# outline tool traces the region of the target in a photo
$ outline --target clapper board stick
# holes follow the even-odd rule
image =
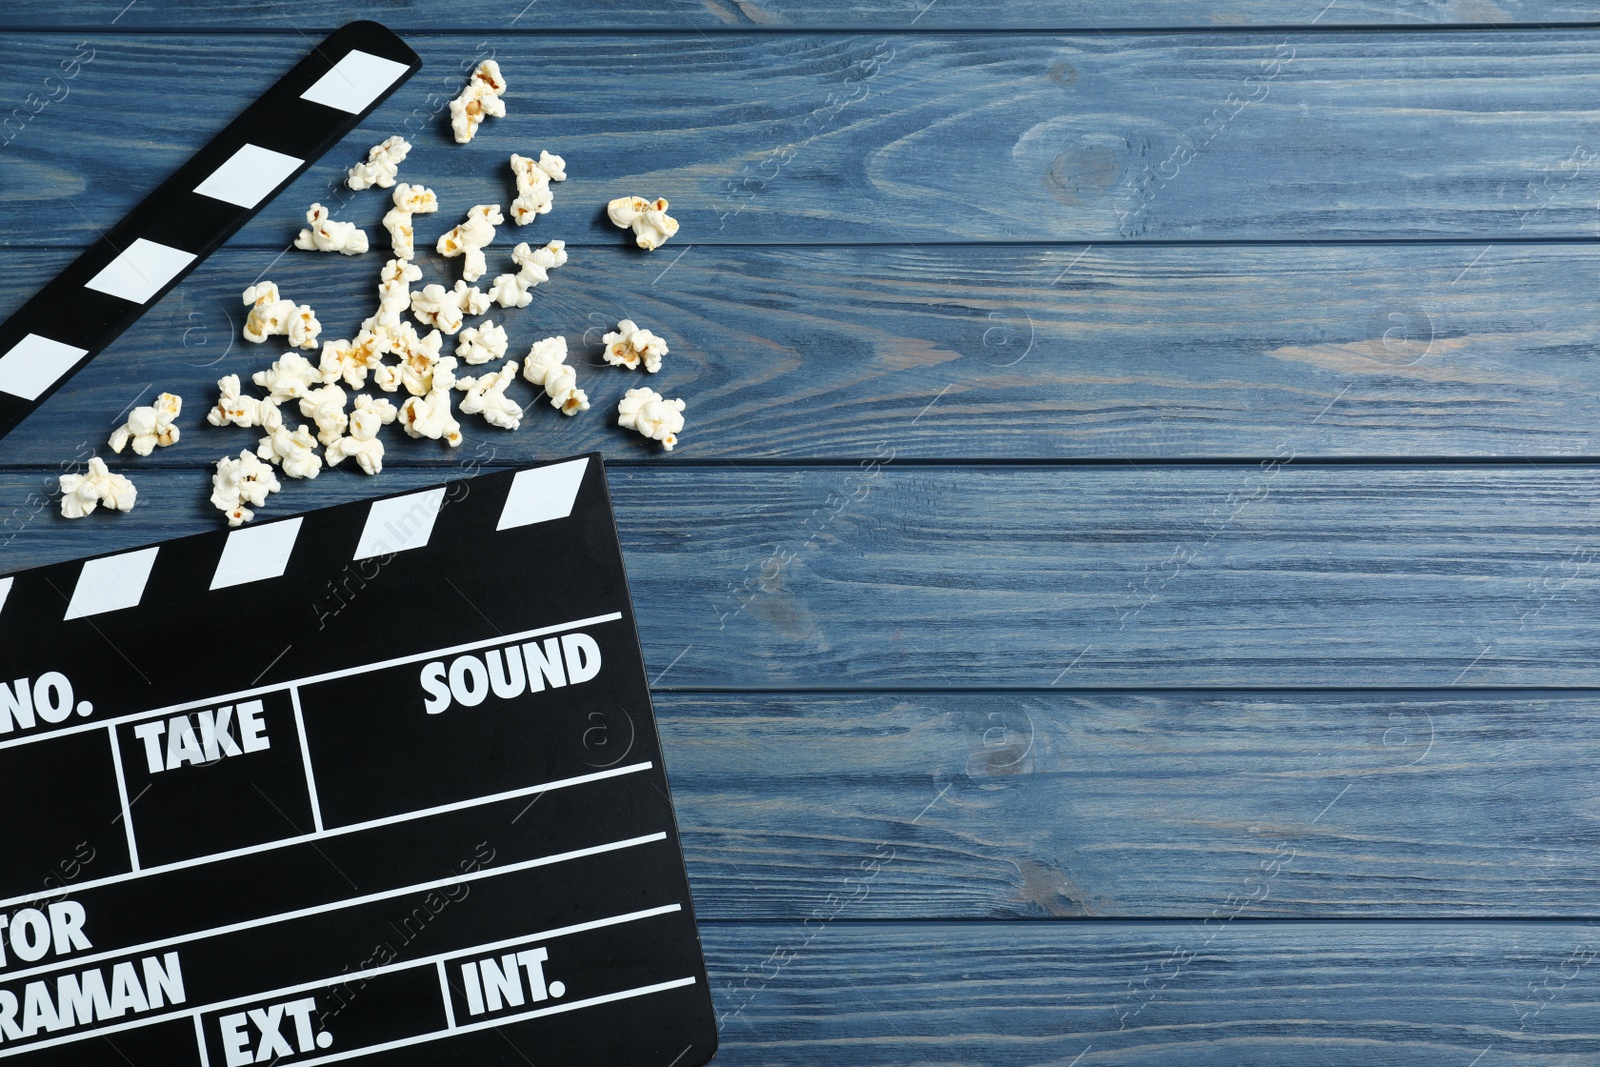
[[[364,21],[347,24],[328,37],[109,232],[105,234],[0,327],[0,436],[4,436],[249,220],[261,207],[347,134],[422,65],[419,57],[398,37],[376,22]]]

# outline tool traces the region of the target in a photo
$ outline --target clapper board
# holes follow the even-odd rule
[[[237,1067],[244,1064],[695,1066],[715,1054],[716,1027],[601,458],[590,454],[0,578],[0,974],[0,1057],[32,1067]]]
[[[422,65],[414,51],[384,26],[366,20],[348,24],[325,39],[120,222],[102,234],[81,255],[0,326],[0,436],[4,436],[256,214],[259,209],[344,137]]]

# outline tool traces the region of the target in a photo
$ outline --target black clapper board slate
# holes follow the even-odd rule
[[[375,22],[354,22],[330,35],[172,176],[0,326],[0,436],[4,436],[258,212],[263,205],[352,130],[422,64],[416,54],[393,33]]]
[[[702,1065],[716,1052],[715,1022],[601,459],[594,454],[0,577],[0,915],[0,1053],[30,1067],[229,1067],[260,1062],[496,1066]]]

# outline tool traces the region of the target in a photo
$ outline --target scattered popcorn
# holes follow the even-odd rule
[[[345,390],[334,383],[309,392],[299,399],[299,409],[302,416],[312,419],[317,427],[317,440],[327,446],[344,434],[348,423],[345,407],[348,399]]]
[[[393,195],[394,207],[383,217],[382,224],[389,233],[394,257],[398,260],[412,260],[415,254],[412,220],[414,215],[433,213],[438,210],[437,198],[433,191],[423,186],[402,183],[397,186]]]
[[[101,458],[90,457],[85,474],[68,473],[60,476],[59,483],[63,495],[60,514],[69,519],[81,518],[92,512],[100,505],[123,512],[130,511],[136,502],[137,490],[131,481],[124,476],[110,472]]]
[[[181,411],[182,399],[175,394],[161,393],[153,405],[136,407],[129,414],[127,422],[112,433],[108,443],[113,451],[119,454],[131,443],[134,452],[141,456],[149,456],[157,445],[164,447],[179,441],[180,431],[173,421]]]
[[[651,202],[641,197],[623,197],[612,200],[608,205],[608,214],[613,224],[621,228],[633,228],[637,246],[647,251],[654,250],[678,232],[679,222],[666,214],[668,202],[664,197]]]
[[[264,342],[268,336],[281,335],[287,336],[292,346],[303,349],[317,348],[316,339],[322,329],[309,305],[296,305],[292,302],[281,298],[276,285],[268,281],[259,283],[244,291],[242,299],[250,308],[243,330],[244,338],[254,343]]]
[[[380,275],[379,294],[379,308],[372,321],[375,325],[398,327],[401,322],[401,316],[413,306],[409,284],[422,278],[422,270],[413,263],[398,258],[387,261]]]
[[[447,258],[465,257],[462,276],[467,282],[477,281],[487,270],[487,264],[482,249],[491,243],[495,236],[495,226],[503,224],[504,218],[498,205],[476,205],[468,213],[464,222],[439,238],[436,247],[437,252]]]
[[[248,450],[242,450],[237,459],[228,456],[218,460],[213,478],[212,504],[227,515],[229,525],[237,527],[251,520],[254,514],[246,504],[258,507],[264,504],[268,494],[279,490],[282,486],[272,468]]]
[[[328,444],[326,450],[326,462],[332,468],[347,458],[354,458],[362,471],[370,475],[380,474],[385,447],[377,435],[381,426],[391,423],[397,418],[397,409],[388,399],[375,399],[365,394],[354,397],[354,408],[348,419],[349,434]]]
[[[488,319],[475,327],[467,327],[461,330],[454,356],[469,365],[480,365],[505,356],[508,348],[509,340],[505,329]]]
[[[667,400],[648,387],[628,390],[624,398],[619,402],[618,425],[626,429],[632,429],[648,438],[660,441],[665,451],[671,451],[677,442],[677,432],[682,430],[684,425],[683,410],[686,403],[681,399]]]
[[[511,359],[497,372],[492,372],[476,377],[464,377],[456,380],[455,388],[466,393],[459,404],[462,414],[481,414],[490,425],[507,430],[515,430],[520,424],[523,406],[505,394],[505,389],[516,379],[519,363]]]
[[[217,380],[220,395],[218,403],[207,415],[207,422],[214,426],[236,425],[246,427],[258,426],[260,421],[259,409],[261,401],[252,397],[241,396],[241,383],[238,375],[229,375]]]
[[[425,437],[444,441],[451,447],[458,447],[462,440],[459,423],[450,412],[451,392],[455,383],[454,370],[456,362],[452,356],[438,361],[432,372],[430,383],[432,387],[425,396],[411,396],[400,408],[398,420],[408,436],[415,438]]]
[[[296,248],[353,255],[365,253],[368,249],[368,237],[353,223],[331,221],[329,210],[319,203],[313,203],[306,216],[308,227],[301,230],[294,243]]]
[[[254,384],[268,391],[269,399],[275,402],[303,397],[314,387],[322,383],[321,370],[297,352],[287,352],[265,370],[255,373],[252,377]],[[258,415],[258,424],[266,424],[260,420],[266,416],[264,412]]]
[[[553,202],[551,183],[566,180],[565,159],[542,150],[539,159],[535,160],[514,153],[509,159],[518,185],[518,197],[512,202],[510,210],[514,222],[520,226],[533,222],[537,216],[550,212]]]
[[[485,116],[504,117],[506,108],[502,98],[507,87],[496,62],[491,59],[480,63],[459,96],[450,103],[452,132],[457,143],[467,143],[471,141]]]
[[[526,307],[531,301],[530,289],[549,280],[549,271],[566,264],[568,257],[563,240],[553,240],[541,248],[533,249],[526,243],[519,243],[513,251],[513,259],[520,268],[517,274],[505,274],[497,277],[488,295],[503,307]]]
[[[576,376],[574,369],[565,363],[568,353],[566,338],[558,336],[535,341],[522,369],[524,378],[535,385],[543,387],[552,405],[569,417],[590,408],[586,392],[575,387]]]
[[[348,170],[347,185],[353,190],[363,190],[370,187],[389,188],[395,184],[398,168],[413,146],[402,137],[397,135],[390,137],[370,150],[366,161],[355,165]]]
[[[315,450],[317,442],[304,424],[293,431],[289,430],[276,403],[263,403],[261,427],[268,432],[258,443],[257,456],[280,465],[285,476],[297,479],[317,477],[323,464]]]
[[[607,333],[602,337],[606,347],[603,357],[607,364],[635,370],[642,365],[647,374],[659,372],[662,357],[669,351],[665,340],[648,330],[641,329],[631,320],[624,319],[619,322],[617,331]]]

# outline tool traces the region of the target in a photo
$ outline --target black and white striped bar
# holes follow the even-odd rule
[[[105,348],[190,271],[256,214],[260,207],[332,147],[422,65],[419,58],[402,40],[376,22],[355,22],[335,31],[125,218],[105,234],[0,327],[0,437],[10,431],[89,360]]]
[[[522,1064],[519,1043],[550,1062],[703,1064],[715,1052],[715,1024],[601,460],[586,455],[0,578],[0,865],[0,1061],[83,1067],[325,1062]]]

